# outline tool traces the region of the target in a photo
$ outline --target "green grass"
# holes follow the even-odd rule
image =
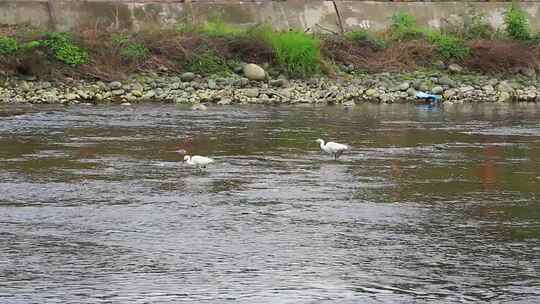
[[[392,38],[396,40],[402,40],[419,38],[423,35],[417,25],[416,18],[402,11],[397,11],[399,12],[394,13],[391,20],[390,30]]]
[[[196,73],[206,75],[214,74],[219,75],[226,75],[230,73],[230,69],[225,59],[220,56],[211,50],[207,50],[199,54],[189,60],[185,67],[187,70]]]
[[[486,16],[482,12],[478,11],[476,7],[472,4],[468,4],[468,8],[464,14],[462,15],[463,23],[459,32],[458,36],[465,40],[482,39],[491,39],[496,35],[496,31],[489,23]]]
[[[124,58],[131,60],[139,60],[144,58],[149,54],[149,50],[142,44],[140,43],[130,42],[120,49],[120,55]]]
[[[308,76],[317,73],[320,69],[319,65],[320,59],[320,42],[318,38],[299,31],[288,31],[290,32],[277,33],[273,33],[269,39],[274,52],[275,57],[278,64],[291,75],[296,76]]]
[[[143,44],[138,42],[133,42],[129,35],[121,34],[113,34],[111,37],[111,41],[114,46],[118,48],[118,52],[121,57],[128,60],[138,60],[143,59],[150,53],[147,47]]]
[[[11,37],[0,37],[0,54],[3,55],[8,55],[16,53],[19,47],[19,46],[16,39]]]
[[[299,31],[290,31],[282,32],[276,31],[268,25],[260,25],[247,29],[243,34],[244,38],[261,41],[268,44],[272,48],[276,62],[280,69],[292,76],[297,77],[306,77],[320,72],[320,41],[316,36]]]
[[[439,31],[428,29],[430,30],[424,30],[423,32],[429,42],[435,46],[439,55],[443,59],[448,60],[453,59],[462,60],[467,57],[470,53],[470,49],[466,46],[463,40],[455,36],[448,34],[444,34]]]
[[[518,40],[529,40],[531,36],[528,29],[529,22],[526,13],[516,4],[513,2],[505,13],[504,22],[505,26],[505,30],[508,36],[513,39]]]
[[[440,30],[431,28],[421,27],[418,26],[414,17],[403,12],[398,12],[393,15],[390,29],[392,38],[397,40],[418,39],[426,39],[428,42],[436,47],[438,55],[445,60],[462,60],[470,54],[470,50],[466,45],[463,39],[451,34],[442,33]]]
[[[225,23],[222,19],[218,18],[211,18],[202,25],[199,30],[200,32],[209,37],[233,37],[241,35],[246,32],[242,28],[229,24]]]

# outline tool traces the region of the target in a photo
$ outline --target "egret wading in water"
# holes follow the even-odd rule
[[[343,152],[350,149],[350,146],[347,145],[334,142],[328,142],[325,144],[324,140],[320,139],[315,140],[320,144],[320,149],[325,152],[332,155],[336,161],[343,153]]]
[[[188,165],[193,166],[199,169],[204,168],[209,164],[213,163],[214,161],[213,159],[206,157],[200,156],[196,156],[198,155],[192,156],[186,155],[185,157],[184,155],[184,160]]]

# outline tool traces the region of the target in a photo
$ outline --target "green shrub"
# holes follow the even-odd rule
[[[19,45],[19,50],[23,52],[27,52],[32,50],[41,46],[42,43],[40,41],[36,40],[32,41],[30,41]]]
[[[248,28],[244,33],[244,37],[250,39],[263,41],[270,44],[273,37],[277,34],[271,26],[267,24],[261,24],[263,25],[259,25],[252,27]]]
[[[117,48],[119,55],[125,59],[132,60],[137,60],[142,59],[148,55],[149,51],[143,44],[136,42],[132,42],[129,36],[124,34],[113,34],[111,37],[111,41],[113,45]]]
[[[0,54],[5,55],[13,54],[14,53],[18,51],[19,46],[16,40],[16,39],[9,37],[0,37]]]
[[[226,61],[221,57],[217,55],[214,51],[208,50],[197,55],[190,59],[186,66],[186,70],[200,74],[216,74],[221,75],[228,74],[230,71]]]
[[[290,32],[277,33],[273,33],[269,39],[274,52],[277,63],[290,74],[296,76],[307,76],[319,72],[320,50],[320,41],[315,37],[299,31],[288,31]]]
[[[491,39],[496,35],[496,31],[488,22],[485,15],[478,11],[477,7],[472,4],[468,3],[467,8],[464,13],[460,14],[461,20],[459,21],[446,20],[446,24],[441,29],[443,33],[450,34],[465,40],[482,39]]]
[[[459,38],[452,35],[440,33],[440,32],[432,30],[424,30],[427,40],[432,44],[436,46],[439,56],[446,60],[451,59],[456,59],[461,60],[468,56],[470,52],[470,50],[465,44],[463,40]]]
[[[229,24],[225,23],[220,17],[212,17],[203,24],[200,30],[202,33],[209,37],[232,37],[237,36],[245,32],[240,28],[236,26]]]
[[[375,37],[365,30],[354,30],[356,31],[347,32],[345,35],[346,38],[353,41],[367,43],[377,48],[384,48],[386,45],[385,41],[379,38]]]
[[[391,24],[390,28],[392,37],[398,40],[419,38],[422,35],[417,26],[416,19],[415,17],[401,11],[397,11],[399,12],[394,13],[392,17]]]
[[[540,33],[535,33],[537,34],[532,35],[530,39],[530,42],[533,44],[540,44]]]
[[[129,36],[128,36],[124,34],[120,34],[116,33],[111,35],[111,41],[113,45],[117,46],[121,46],[129,42]]]
[[[87,63],[89,58],[87,52],[83,49],[75,45],[71,37],[68,33],[49,33],[43,41],[42,45],[49,49],[52,53],[55,59],[67,64],[72,65],[78,65]]]
[[[183,23],[179,23],[175,25],[174,30],[177,32],[182,34],[195,32],[201,29],[199,28],[190,23],[184,22]]]
[[[465,14],[462,15],[463,21],[463,28],[462,32],[461,37],[466,40],[475,39],[489,39],[494,37],[495,33],[493,28],[486,19],[485,15],[478,11],[475,7],[471,5],[468,9]]]
[[[526,13],[522,10],[513,2],[505,13],[504,22],[507,35],[513,39],[520,40],[528,40],[530,37],[528,26],[528,19]]]
[[[143,45],[139,43],[128,43],[127,45],[123,47],[120,51],[120,55],[125,58],[132,60],[136,60],[141,59],[147,56],[149,52],[149,50]]]

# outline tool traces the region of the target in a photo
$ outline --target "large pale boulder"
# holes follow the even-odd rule
[[[265,70],[261,67],[255,64],[246,64],[243,68],[243,72],[246,78],[250,80],[254,80],[258,81],[266,79],[266,75]]]

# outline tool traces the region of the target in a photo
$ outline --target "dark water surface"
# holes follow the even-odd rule
[[[132,106],[0,106],[0,304],[60,303],[496,303],[540,303],[540,106],[532,104],[504,105],[463,105],[434,109],[404,105],[359,106],[349,110],[339,107],[211,107],[206,113],[183,107],[156,104]],[[218,163],[201,173],[184,165],[175,150],[180,148],[215,158]],[[319,152],[315,139],[320,137],[350,144],[354,149],[336,162]]]

